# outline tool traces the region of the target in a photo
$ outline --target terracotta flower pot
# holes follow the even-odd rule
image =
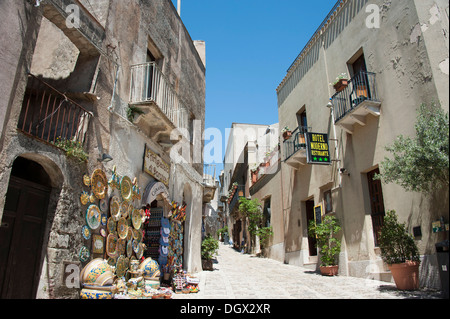
[[[334,87],[336,91],[336,92],[340,92],[345,89],[348,85],[348,80],[346,79],[340,79],[335,85],[334,83]]]
[[[291,138],[292,134],[292,133],[291,131],[287,131],[283,133],[283,138],[286,140],[290,138]]]
[[[413,262],[409,261],[405,263],[388,265],[388,267],[391,272],[396,285],[399,290],[415,290],[419,289],[419,268],[420,262]]]
[[[322,275],[327,276],[336,276],[338,273],[338,265],[333,265],[335,266],[320,266],[320,270]]]

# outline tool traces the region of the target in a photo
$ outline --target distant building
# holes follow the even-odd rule
[[[374,1],[344,0],[337,3],[292,64],[277,90],[280,128],[289,127],[293,136],[281,142],[282,224],[284,228],[284,247],[279,243],[277,258],[284,254],[284,262],[295,265],[317,267],[318,261],[314,238],[308,236],[307,226],[319,213],[336,215],[342,225],[342,249],[339,259],[339,271],[341,275],[383,279],[387,269],[381,259],[377,238],[386,210],[396,210],[401,222],[406,222],[408,231],[415,236],[421,255],[421,286],[440,288],[440,282],[434,244],[445,239],[445,232],[433,233],[431,224],[442,216],[448,224],[449,210],[448,190],[431,196],[408,192],[396,184],[385,185],[373,178],[379,171],[379,164],[388,154],[385,148],[399,135],[413,136],[418,107],[423,103],[439,102],[444,110],[448,112],[449,7],[448,1]],[[328,134],[329,149],[328,166],[309,163],[305,140],[307,133]],[[349,84],[344,88],[333,88],[332,82],[343,72]],[[316,160],[324,154],[317,152]],[[281,225],[274,230],[283,231]]]

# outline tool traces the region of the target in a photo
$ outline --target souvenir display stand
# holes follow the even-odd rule
[[[80,274],[82,290],[79,296],[83,299],[171,299],[174,288],[177,292],[189,293],[198,291],[198,280],[182,272],[183,252],[183,227],[186,205],[179,206],[173,202],[167,218],[163,215],[163,208],[140,207],[141,197],[137,179],[132,180],[127,176],[119,176],[114,166],[110,180],[101,169],[96,169],[92,174],[83,176],[83,183],[86,188],[79,197],[81,203],[86,224],[80,229],[84,243],[78,251],[79,259],[84,267]]]

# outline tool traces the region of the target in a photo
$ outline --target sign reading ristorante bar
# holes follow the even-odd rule
[[[157,180],[161,182],[167,186],[169,185],[170,167],[161,157],[149,149],[147,145],[145,145],[144,164],[144,171],[152,176]]]
[[[328,136],[327,134],[317,133],[310,133],[306,133],[307,157],[307,164],[315,164],[330,165],[331,163],[330,153],[329,149]]]

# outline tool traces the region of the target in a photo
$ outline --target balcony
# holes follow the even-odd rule
[[[264,159],[264,162],[259,165],[256,169],[252,170],[251,175],[252,181],[252,185],[256,184],[262,178],[267,175],[274,174],[277,172],[280,155],[278,145],[275,149],[268,153]]]
[[[236,189],[235,188],[234,193],[229,201],[229,212],[232,213],[235,208],[239,206],[239,200],[240,198],[245,196],[245,186],[243,185],[238,185]]]
[[[206,164],[204,165],[203,182],[203,201],[204,203],[208,203],[212,201],[214,197],[216,189],[217,189],[216,172],[216,167],[215,165]]]
[[[190,133],[190,114],[170,83],[162,72],[154,62],[150,62],[131,66],[131,73],[130,96],[130,106],[139,108],[144,113],[137,117],[134,122],[144,133],[157,143],[170,145],[176,143],[176,141],[171,141],[170,136],[171,132],[175,129],[180,129],[179,133],[191,142]]]
[[[292,132],[291,137],[285,140],[283,144],[284,148],[284,155],[285,157],[284,162],[293,168],[298,169],[307,163],[306,145],[306,141],[305,134],[306,133],[311,130],[311,128],[300,126]]]
[[[41,141],[53,144],[59,139],[62,140],[68,140],[83,143],[88,128],[89,122],[94,115],[75,102],[71,100],[65,95],[61,93],[51,86],[33,75],[29,74],[27,86],[18,123],[18,130]]]
[[[379,118],[381,103],[377,93],[376,78],[376,74],[369,72],[361,72],[352,78],[349,82],[347,87],[341,91],[336,93],[332,98],[332,102],[334,110],[335,120],[335,124],[339,126],[351,135],[354,131],[354,125],[358,124],[362,126],[366,125],[366,117],[371,114]]]

